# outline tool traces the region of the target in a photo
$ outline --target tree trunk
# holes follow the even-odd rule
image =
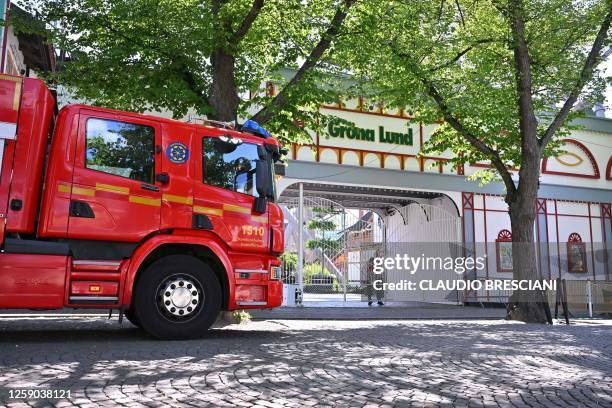
[[[541,279],[537,267],[537,257],[534,239],[534,224],[537,213],[536,207],[539,172],[536,166],[539,161],[534,159],[535,163],[522,168],[519,189],[520,193],[508,198],[509,210],[512,232],[513,280],[528,280],[532,281]],[[545,298],[541,291],[516,290],[510,297],[507,312],[507,319],[533,323],[546,323],[547,319],[544,307]]]
[[[218,48],[211,57],[211,62],[213,73],[212,84],[208,100],[210,105],[213,109],[212,113],[208,114],[208,117],[213,120],[225,121],[227,122],[236,120],[238,107],[240,100],[238,95],[234,77],[235,65],[235,57],[222,48]]]

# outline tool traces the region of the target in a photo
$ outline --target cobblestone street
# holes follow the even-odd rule
[[[165,342],[150,339],[128,323],[122,325],[101,318],[83,316],[59,319],[0,319],[0,402],[14,407],[26,403],[33,406],[163,406],[440,406],[575,406],[612,407],[612,323],[583,322],[570,327],[560,325],[551,327],[494,321],[261,321],[213,330],[209,337],[201,340]],[[71,390],[71,398],[62,400],[9,400],[8,389],[32,388]]]

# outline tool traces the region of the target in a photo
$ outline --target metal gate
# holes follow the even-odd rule
[[[388,282],[398,282],[404,279],[415,281],[419,286],[422,280],[431,282],[433,287],[440,281],[454,281],[462,279],[462,274],[454,269],[448,270],[444,261],[450,258],[455,259],[462,256],[461,220],[459,216],[448,211],[441,207],[428,204],[421,204],[416,202],[392,211],[386,220],[386,256],[391,257],[407,255],[411,257],[420,257],[425,261],[424,266],[413,274],[409,274],[404,270],[388,270],[386,278]],[[397,291],[386,293],[387,299],[397,301],[411,301],[441,303],[460,303],[462,296],[457,291],[443,290],[428,291],[419,289],[411,291]]]
[[[283,282],[303,287],[303,301],[360,301],[369,300],[364,294],[374,296],[373,290],[368,290],[369,281],[368,270],[373,257],[418,256],[426,252],[430,256],[443,257],[456,257],[461,246],[461,222],[459,217],[438,206],[416,203],[392,210],[383,215],[368,210],[348,209],[337,202],[321,197],[303,196],[303,226],[299,221],[299,197],[284,198],[280,203],[285,215],[285,235],[286,245],[283,257]],[[433,293],[396,291],[383,293],[385,299],[391,301],[458,302],[459,293],[447,291],[437,291]],[[428,280],[456,279],[457,275],[450,271],[436,269],[426,271]],[[405,277],[400,270],[387,270],[383,278],[387,282],[399,281]],[[301,280],[298,271],[299,247],[298,242],[301,233],[303,244],[303,271]]]
[[[304,196],[303,227],[299,228],[299,198],[291,198],[280,203],[285,213],[286,226],[285,230],[286,246],[283,256],[283,282],[300,285],[297,266],[299,233],[303,234],[304,249],[302,286],[305,301],[336,301],[359,300],[361,283],[359,276],[360,249],[382,241],[382,228],[377,228],[377,215],[370,211],[363,210],[347,209],[337,202],[320,197]]]

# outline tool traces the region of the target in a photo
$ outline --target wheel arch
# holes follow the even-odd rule
[[[222,244],[218,243],[211,239],[205,240],[201,238],[168,236],[161,238],[157,236],[140,246],[134,253],[125,281],[122,304],[129,309],[132,301],[133,290],[139,278],[147,267],[157,260],[169,255],[182,254],[192,256],[208,264],[212,269],[220,283],[222,290],[222,309],[227,310],[231,305],[231,294],[234,289],[233,279],[229,279],[232,268],[231,263]]]

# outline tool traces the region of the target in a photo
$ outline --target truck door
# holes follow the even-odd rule
[[[193,158],[193,141],[196,140],[194,126],[186,125],[162,123],[162,152],[161,156],[162,168],[162,173],[158,180],[164,183],[161,187],[162,193],[162,229],[192,229],[194,224],[193,211],[193,193],[195,173],[195,164]]]
[[[155,176],[160,170],[158,148],[161,144],[159,123],[143,118],[89,110],[82,110],[80,114],[76,154],[71,195],[68,238],[136,242],[160,228],[161,198],[160,186],[156,185]]]
[[[258,195],[256,188],[255,169],[259,157],[257,144],[242,140],[236,137],[221,136],[215,137],[200,135],[199,140],[201,151],[197,158],[200,163],[200,176],[194,190],[194,213],[203,215],[212,221],[213,229],[232,249],[245,251],[262,252],[268,251],[269,241],[268,211],[262,214],[255,213],[253,209],[255,199]]]

